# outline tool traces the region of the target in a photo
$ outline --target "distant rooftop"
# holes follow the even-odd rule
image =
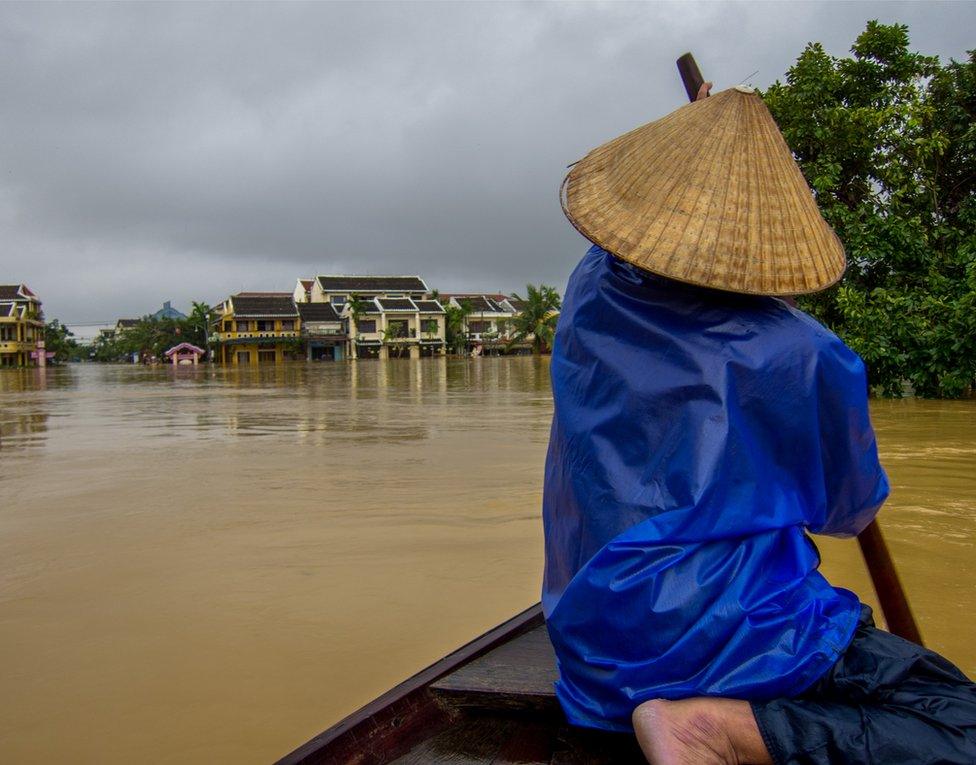
[[[506,298],[507,302],[518,312],[524,311],[528,305],[527,301],[513,296]]]
[[[510,313],[507,307],[501,305],[492,298],[484,295],[454,295],[453,298],[459,305],[469,304],[473,313]]]
[[[290,293],[240,293],[231,297],[235,317],[249,317],[253,318],[274,317],[298,317],[298,312]]]
[[[316,277],[322,290],[326,292],[346,292],[350,293],[367,292],[429,292],[425,281],[418,276],[360,275],[321,275]]]
[[[303,322],[336,322],[340,321],[340,317],[335,308],[331,303],[298,303],[296,307]]]
[[[161,309],[152,314],[152,318],[157,319],[162,319],[166,318],[171,319],[187,319],[186,315],[177,309],[173,308],[170,301],[165,301]]]
[[[417,312],[417,307],[412,299],[406,298],[376,298],[376,301],[384,311],[404,311]]]
[[[416,300],[414,301],[421,313],[444,313],[443,306],[436,300]]]
[[[24,284],[17,284],[13,285],[0,285],[0,300],[5,301],[14,301],[37,300],[37,296]]]

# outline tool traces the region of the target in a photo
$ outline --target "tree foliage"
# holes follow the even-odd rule
[[[976,52],[970,51],[966,60],[942,65],[937,58],[910,51],[908,27],[869,22],[846,58],[830,57],[819,43],[809,44],[788,72],[784,82],[776,82],[763,95],[814,192],[823,215],[844,242],[850,264],[840,284],[816,296],[800,298],[800,304],[839,334],[866,362],[872,387],[886,395],[902,395],[907,384],[919,396],[954,397],[970,392],[976,379],[976,154]]]
[[[93,344],[90,354],[92,359],[98,361],[117,361],[137,357],[142,360],[162,359],[166,350],[182,342],[188,342],[202,348],[207,348],[211,309],[206,303],[193,302],[193,309],[189,317],[183,319],[144,317],[134,326],[109,336],[102,336]]]
[[[470,300],[464,299],[457,306],[449,304],[444,306],[446,343],[448,349],[457,354],[462,354],[466,351],[467,341],[467,332],[466,328],[468,316],[472,313],[472,305]]]
[[[540,354],[552,348],[558,314],[561,307],[561,299],[555,288],[544,284],[537,286],[526,284],[527,295],[524,308],[513,318],[513,342],[519,342],[530,338],[534,353]]]
[[[54,353],[54,361],[59,364],[78,357],[78,344],[72,332],[58,320],[54,319],[45,325],[44,329],[45,351]]]

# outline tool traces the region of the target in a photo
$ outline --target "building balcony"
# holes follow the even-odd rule
[[[280,332],[242,332],[218,333],[216,341],[226,345],[271,345],[299,339],[299,331],[282,331]]]
[[[299,331],[295,330],[270,331],[248,332],[220,332],[219,335],[222,341],[235,340],[282,339],[299,338]]]
[[[346,337],[346,332],[341,329],[312,329],[306,330],[304,327],[301,331],[302,337],[319,338]]]
[[[29,352],[35,349],[35,343],[25,342],[21,342],[13,340],[6,341],[0,341],[0,353],[14,353]]]

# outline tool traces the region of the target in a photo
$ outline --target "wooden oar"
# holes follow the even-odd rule
[[[881,607],[884,618],[890,632],[923,646],[921,635],[876,518],[858,535],[858,542]],[[683,83],[690,101],[695,101],[708,96],[711,84],[705,81],[691,53],[684,53],[676,62]],[[789,303],[795,304],[790,298]]]

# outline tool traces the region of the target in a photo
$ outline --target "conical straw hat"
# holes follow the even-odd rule
[[[563,185],[563,208],[568,218],[584,236],[619,257],[645,270],[684,282],[736,292],[770,295],[802,294],[818,291],[841,279],[846,263],[843,245],[821,215],[811,191],[765,104],[750,88],[733,88],[690,104],[598,147],[573,166]]]

